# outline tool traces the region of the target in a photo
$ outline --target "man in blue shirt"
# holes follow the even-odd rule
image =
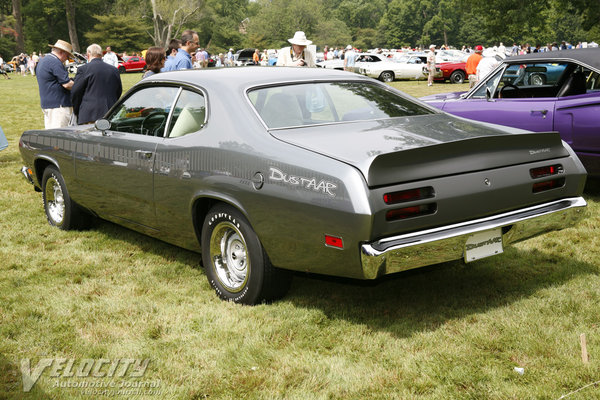
[[[169,71],[174,70],[175,57],[181,45],[181,41],[178,39],[172,39],[169,44],[167,52],[166,51],[167,57],[164,66],[161,70],[161,72]]]
[[[58,40],[55,45],[48,45],[52,48],[52,52],[41,58],[38,64],[36,77],[38,82],[41,105],[44,115],[45,129],[65,127],[69,125],[73,111],[70,95],[70,91],[74,83],[69,77],[68,72],[64,64],[69,57],[72,57],[72,46],[67,42],[62,40]]]
[[[183,32],[181,42],[181,46],[176,55],[174,61],[173,65],[171,70],[177,70],[192,69],[193,67],[191,56],[199,47],[199,38],[196,32],[192,30],[187,30]]]

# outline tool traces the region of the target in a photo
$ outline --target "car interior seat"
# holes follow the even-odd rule
[[[581,71],[577,71],[571,74],[559,92],[557,97],[563,97],[577,95],[581,94],[585,94],[587,89],[585,77]]]
[[[205,116],[205,107],[185,107],[179,115],[169,135],[170,138],[183,136],[189,133],[195,132],[201,129],[204,124]]]
[[[267,101],[260,113],[261,116],[269,128],[276,128],[303,125],[302,113],[297,99],[292,94],[282,93],[275,93]]]

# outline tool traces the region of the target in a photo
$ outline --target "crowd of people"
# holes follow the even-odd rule
[[[122,92],[122,85],[118,69],[120,60],[108,45],[104,52],[98,44],[91,44],[86,51],[87,63],[78,68],[75,78],[71,79],[65,65],[68,58],[74,58],[71,44],[59,39],[51,48],[51,52],[40,57],[34,51],[31,55],[23,54],[13,57],[11,64],[18,67],[14,74],[25,75],[29,73],[37,78],[41,104],[46,128],[58,128],[70,125],[91,123],[102,117],[119,98]],[[171,40],[167,49],[160,47],[151,47],[145,51],[146,70],[141,78],[168,71],[207,68],[211,57],[205,48],[200,48],[198,33],[192,30],[185,30],[180,39]],[[499,63],[498,54],[502,57],[534,52],[553,51],[576,48],[599,47],[595,42],[572,44],[566,42],[535,46],[514,44],[510,49],[501,44],[485,49],[479,44],[473,48],[463,46],[463,52],[471,53],[466,62],[466,70],[471,87]],[[302,31],[298,31],[288,41],[291,45],[274,52],[254,50],[251,64],[303,67],[316,67],[315,53],[307,49],[312,43]],[[324,46],[322,58],[326,60],[343,59],[344,70],[353,71],[359,50],[349,45],[343,48]],[[436,68],[436,46],[432,44],[429,49],[427,60],[428,85],[432,86]],[[226,54],[220,53],[213,60],[216,67],[234,66],[234,49],[230,48]],[[0,57],[0,72],[6,79],[10,79],[4,67],[5,61]],[[413,51],[421,49],[402,48],[395,51]],[[445,46],[439,48],[444,51]]]

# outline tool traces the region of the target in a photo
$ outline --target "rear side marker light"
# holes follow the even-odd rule
[[[390,205],[395,204],[413,201],[425,199],[434,197],[434,192],[433,187],[421,187],[423,188],[412,189],[401,191],[388,193],[384,194],[383,198],[385,203]]]
[[[343,249],[343,242],[342,238],[329,235],[325,235],[325,245],[329,247],[340,248],[338,249]]]
[[[547,166],[530,169],[530,174],[531,178],[536,179],[545,177],[564,173],[564,169],[563,169],[562,165],[558,164],[556,165]]]
[[[390,210],[386,212],[386,220],[389,221],[401,220],[415,217],[419,216],[428,215],[435,213],[437,209],[436,203],[430,203],[426,204],[413,206]]]
[[[557,188],[563,187],[565,184],[565,178],[558,178],[560,179],[555,179],[541,182],[537,182],[533,184],[532,191],[533,193],[537,193]]]

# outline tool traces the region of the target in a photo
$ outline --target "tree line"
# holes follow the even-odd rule
[[[198,32],[201,46],[213,53],[225,52],[230,48],[276,48],[284,46],[296,30],[303,30],[318,47],[352,45],[359,48],[418,46],[426,47],[430,44],[456,46],[481,44],[485,45],[518,43],[543,44],[565,40],[574,43],[581,41],[600,41],[600,0],[498,0],[491,2],[484,0],[208,0],[0,0],[0,53],[6,57],[23,52],[48,51],[47,45],[61,39],[70,41],[76,51],[81,51],[92,42],[105,46],[109,45],[117,52],[139,51],[153,45],[166,47],[170,39],[180,37],[183,30],[192,29]]]

